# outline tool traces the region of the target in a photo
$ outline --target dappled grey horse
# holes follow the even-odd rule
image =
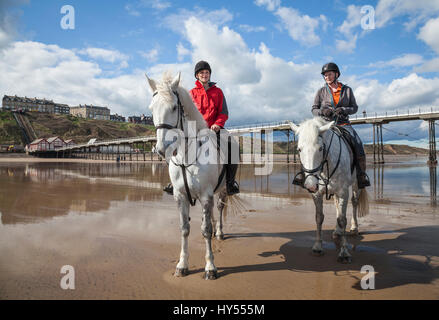
[[[217,206],[219,213],[219,220],[216,226],[216,238],[223,239],[222,222],[223,210],[228,198],[225,187],[224,162],[218,161],[213,162],[200,160],[200,149],[196,148],[201,141],[197,138],[204,137],[208,146],[214,146],[209,149],[208,155],[226,154],[227,143],[221,143],[221,153],[217,149],[217,135],[208,128],[204,119],[193,102],[188,92],[179,85],[180,79],[180,74],[173,78],[169,74],[165,73],[161,82],[157,82],[147,77],[153,96],[150,106],[157,131],[157,143],[154,150],[167,160],[169,167],[169,174],[174,190],[174,198],[177,202],[180,215],[180,223],[182,240],[180,258],[175,271],[175,276],[184,276],[188,274],[188,238],[190,230],[190,220],[189,216],[190,206],[195,204],[198,198],[203,211],[201,230],[206,243],[206,252],[205,279],[217,279],[217,269],[214,263],[214,258],[211,245],[211,239],[213,235],[213,210],[215,193],[219,195]],[[196,154],[194,159],[188,162],[187,158],[194,155],[193,149]],[[190,136],[190,129],[194,133],[195,137]],[[232,138],[232,144],[237,143]]]
[[[358,234],[357,211],[360,218],[368,213],[368,204],[367,191],[363,189],[358,189],[355,168],[352,172],[353,157],[348,145],[338,132],[333,129],[335,122],[328,122],[319,117],[302,122],[299,127],[291,122],[291,128],[298,136],[298,149],[303,172],[305,176],[304,187],[311,193],[315,204],[317,229],[316,240],[312,250],[314,254],[319,255],[323,254],[321,231],[324,218],[323,209],[323,198],[325,194],[328,199],[333,195],[337,214],[337,220],[336,227],[333,233],[333,237],[340,246],[338,261],[344,263],[351,263],[351,254],[349,253],[345,230],[347,225],[346,213],[351,189],[352,195],[353,214],[351,222],[351,234]]]

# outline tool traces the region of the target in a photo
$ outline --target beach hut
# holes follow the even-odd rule
[[[43,138],[41,138],[35,140],[29,144],[28,149],[30,152],[37,151],[45,151],[49,150],[49,144],[47,140]]]
[[[71,139],[67,139],[69,140],[65,140],[64,143],[64,147],[71,147],[75,145],[75,142]]]
[[[55,150],[55,149],[64,147],[65,143],[62,138],[56,137],[50,137],[52,138],[48,138],[47,141],[49,144],[49,150]]]

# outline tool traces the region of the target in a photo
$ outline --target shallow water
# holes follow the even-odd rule
[[[29,223],[68,215],[72,213],[84,213],[105,212],[116,206],[141,206],[147,202],[172,202],[172,198],[162,192],[162,187],[169,182],[166,164],[160,163],[0,163],[0,211],[2,224]],[[400,164],[389,164],[367,169],[372,185],[368,190],[370,199],[379,204],[409,204],[425,206],[435,211],[437,200],[436,194],[437,178],[436,168],[430,168],[421,160]],[[255,176],[253,165],[241,165],[237,178],[240,184],[242,194],[257,195],[273,198],[310,198],[308,192],[291,184],[299,167],[285,164],[275,164],[270,176]]]

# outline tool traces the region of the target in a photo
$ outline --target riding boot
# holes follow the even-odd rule
[[[168,194],[173,195],[173,187],[172,183],[169,183],[165,188],[164,186],[163,191],[167,192]]]
[[[364,156],[360,156],[362,157],[358,157],[357,162],[357,174],[358,188],[360,189],[370,186],[370,183],[369,178],[366,173],[366,157]]]
[[[227,194],[229,195],[233,195],[239,193],[240,193],[239,186],[237,182],[235,180],[236,173],[238,168],[238,164],[225,164],[226,168],[226,182]]]

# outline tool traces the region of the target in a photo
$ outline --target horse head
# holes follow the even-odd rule
[[[173,78],[167,73],[165,73],[161,82],[157,82],[145,75],[153,95],[149,108],[151,110],[156,131],[157,142],[155,147],[155,151],[164,158],[167,148],[173,143],[172,139],[169,139],[169,129],[174,133],[178,133],[178,129],[183,130],[182,108],[180,104],[177,91],[180,81],[180,72]]]
[[[313,193],[318,192],[319,181],[319,177],[322,170],[325,159],[325,152],[327,152],[326,148],[324,144],[323,134],[334,126],[335,122],[328,123],[319,117],[304,121],[299,127],[291,123],[292,130],[299,136],[298,141],[298,150],[302,167],[305,177],[304,185],[307,190]]]

